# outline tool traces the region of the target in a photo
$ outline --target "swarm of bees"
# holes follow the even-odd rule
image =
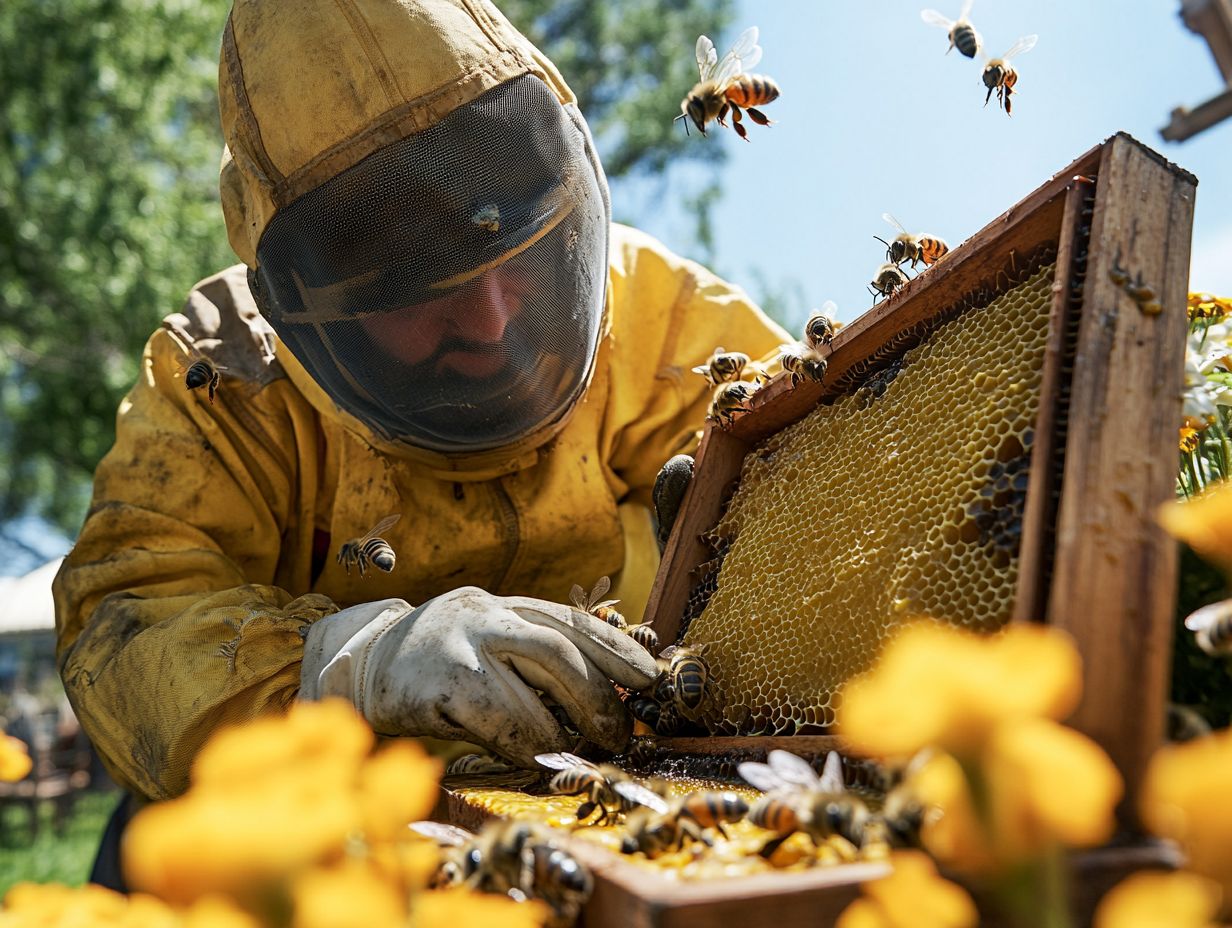
[[[446,852],[435,880],[435,887],[461,885],[477,891],[507,895],[516,900],[538,899],[548,904],[555,915],[557,924],[571,925],[593,890],[593,879],[588,869],[562,847],[548,828],[523,821],[490,821],[478,835],[456,826],[436,822],[412,822],[412,830],[436,841]]]
[[[1185,618],[1185,627],[1195,633],[1195,641],[1204,652],[1213,656],[1225,656],[1232,655],[1232,600],[1226,600],[1202,607]]]
[[[1011,115],[1012,106],[1011,99],[1017,79],[1017,72],[1009,63],[1011,59],[1028,51],[1035,46],[1038,36],[1031,35],[1021,38],[1000,57],[991,59],[984,55],[980,55],[983,66],[982,81],[987,90],[985,104],[989,101],[993,92],[997,93],[999,103],[1007,115]],[[963,56],[972,59],[981,52],[984,43],[969,18],[973,0],[965,0],[959,18],[955,21],[932,9],[921,10],[921,17],[925,23],[946,29],[949,40],[949,46],[946,53],[957,47]]]
[[[808,761],[783,750],[769,752],[766,763],[746,762],[738,766],[739,775],[765,794],[750,807],[748,818],[752,823],[775,833],[762,847],[760,854],[767,858],[791,835],[798,832],[806,835],[817,845],[839,839],[857,850],[877,840],[896,848],[918,846],[919,832],[926,818],[926,809],[910,790],[910,778],[928,755],[917,755],[907,766],[899,783],[888,792],[881,810],[874,813],[864,801],[845,787],[840,756],[835,752],[829,752],[820,777]]]
[[[337,562],[343,565],[348,575],[352,566],[356,566],[362,578],[368,566],[372,565],[387,573],[395,569],[396,555],[392,546],[379,535],[392,527],[400,519],[400,514],[392,514],[381,519],[364,535],[346,542],[341,547],[337,556]]]
[[[773,101],[781,94],[778,85],[769,77],[748,73],[762,58],[762,50],[758,43],[758,28],[752,27],[743,32],[729,51],[720,59],[712,41],[705,35],[700,35],[694,48],[700,79],[682,102],[679,119],[683,120],[687,131],[690,119],[704,136],[707,124],[716,120],[720,126],[726,126],[725,118],[730,111],[732,118],[732,127],[741,139],[748,141],[747,131],[742,121],[742,107],[753,122],[767,127],[772,123],[757,107]]]
[[[602,576],[596,582],[588,595],[578,583],[571,588],[570,599],[574,606],[581,611],[586,612],[624,632],[645,649],[652,653],[658,648],[658,634],[647,624],[630,625],[622,614],[613,607],[620,601],[615,599],[605,600],[600,599],[610,590],[611,582],[609,576]]]

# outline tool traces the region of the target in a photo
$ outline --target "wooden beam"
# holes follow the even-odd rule
[[[1232,86],[1192,110],[1185,107],[1177,107],[1172,111],[1170,122],[1160,130],[1162,138],[1169,141],[1183,141],[1218,123],[1232,115]]]
[[[1073,379],[1062,494],[1059,505],[1049,623],[1072,634],[1084,661],[1084,695],[1071,724],[1104,746],[1125,777],[1128,797],[1136,794],[1150,756],[1162,739],[1169,673],[1177,559],[1175,546],[1154,521],[1158,505],[1173,498],[1177,464],[1177,441],[1187,324],[1186,299],[1196,179],[1122,134],[1107,143],[1100,164]],[[1157,291],[1164,312],[1149,316],[1110,275],[1114,262]],[[1128,822],[1133,817],[1127,804],[1123,811]]]

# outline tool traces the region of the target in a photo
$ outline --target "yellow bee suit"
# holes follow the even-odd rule
[[[76,545],[55,580],[59,663],[72,704],[116,780],[147,797],[168,797],[185,790],[190,762],[208,735],[221,725],[285,707],[298,693],[303,632],[309,623],[351,604],[397,596],[415,603],[470,583],[494,592],[565,601],[571,585],[611,575],[630,621],[640,618],[658,562],[648,505],[656,470],[674,453],[691,446],[705,415],[712,388],[689,368],[705,363],[716,345],[764,357],[787,337],[737,290],[635,230],[615,225],[611,245],[606,331],[589,388],[553,442],[518,457],[493,453],[453,470],[448,461],[394,453],[337,409],[280,343],[273,342],[250,297],[242,264],[198,284],[182,315],[173,316],[147,343],[139,380],[120,407],[116,444],[97,469],[93,504]],[[335,559],[340,546],[394,512],[401,520],[383,535],[398,555],[393,572],[346,573]],[[182,346],[190,340],[226,369],[215,402],[185,386],[182,369],[192,362]]]

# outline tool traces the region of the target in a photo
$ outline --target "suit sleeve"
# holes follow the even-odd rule
[[[336,609],[330,599],[314,594],[295,598],[272,582],[284,553],[281,541],[293,509],[297,462],[296,435],[305,430],[288,405],[278,403],[278,383],[259,390],[240,381],[225,381],[213,405],[202,390],[188,391],[176,370],[185,354],[165,332],[158,332],[147,345],[139,381],[120,406],[116,443],[96,471],[93,503],[78,540],[55,580],[58,662],[67,693],[85,729],[118,782],[148,799],[174,796],[186,789],[190,763],[209,734],[221,725],[283,708],[297,695],[305,626]]]
[[[720,279],[701,266],[667,253],[647,238],[639,248],[625,247],[626,256],[613,282],[613,391],[609,415],[614,439],[609,460],[626,489],[626,498],[650,507],[653,483],[661,466],[674,454],[694,451],[715,389],[691,368],[706,363],[716,347],[743,352],[753,359],[769,362],[790,336],[766,315],[739,288]]]

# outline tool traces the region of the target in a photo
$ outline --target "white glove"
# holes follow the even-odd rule
[[[351,607],[315,623],[307,632],[299,698],[312,700],[338,695],[350,699],[378,733],[394,735],[425,735],[472,742],[523,765],[534,768],[536,754],[569,750],[573,745],[534,690],[544,691],[560,704],[583,736],[612,751],[622,750],[631,734],[631,721],[609,680],[638,691],[649,686],[658,674],[654,658],[634,640],[600,619],[567,606],[526,597],[497,597],[474,587],[463,587],[414,608],[397,598]]]

